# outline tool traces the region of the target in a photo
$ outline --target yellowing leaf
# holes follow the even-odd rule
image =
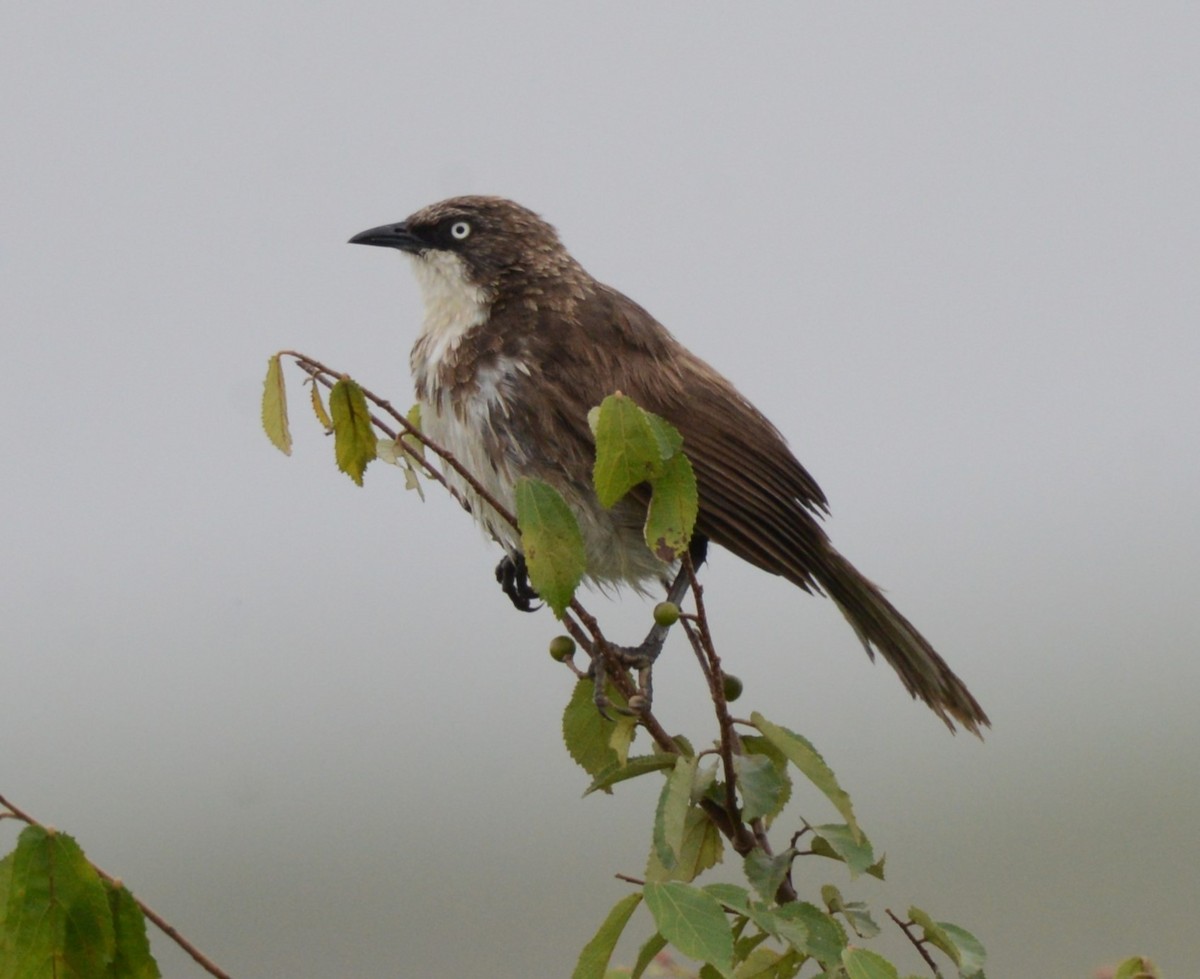
[[[677,453],[664,462],[662,474],[652,481],[652,496],[648,509],[644,532],[647,545],[659,559],[669,563],[679,558],[686,551],[691,538],[698,512],[698,491],[694,472],[690,462],[683,453]]]
[[[261,413],[262,426],[271,442],[286,455],[290,455],[292,444],[288,422],[285,387],[280,355],[276,354],[269,359],[268,369],[264,382]]]
[[[7,906],[0,946],[5,951],[4,976],[104,976],[116,950],[112,915],[101,879],[72,837],[33,825],[22,831],[9,868],[9,890],[4,896]]]
[[[532,478],[523,478],[517,482],[515,490],[517,517],[523,551],[531,585],[560,619],[569,605],[586,568],[586,558],[582,536],[575,516],[557,491],[546,483]]]
[[[330,394],[330,403],[335,441],[335,455],[338,468],[349,476],[357,485],[361,486],[365,469],[368,463],[377,457],[377,439],[371,422],[369,409],[361,388],[357,383],[345,377],[336,383]]]
[[[310,382],[310,399],[313,410],[319,422],[327,433],[333,430],[333,422],[328,413],[323,403],[317,382],[314,380]]]

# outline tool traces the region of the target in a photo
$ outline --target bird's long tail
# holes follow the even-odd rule
[[[987,715],[963,683],[913,625],[887,600],[879,589],[831,547],[819,578],[820,586],[838,606],[873,659],[875,650],[893,667],[912,696],[923,700],[953,732],[956,722],[976,736],[981,736],[980,726],[991,726]]]

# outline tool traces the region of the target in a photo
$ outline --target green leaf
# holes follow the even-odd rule
[[[770,857],[760,849],[755,847],[743,860],[743,869],[747,879],[759,894],[768,902],[774,901],[777,892],[787,873],[795,854],[795,850],[789,849]]]
[[[616,718],[615,727],[610,737],[609,743],[621,764],[625,764],[631,744],[636,734],[638,723],[638,717],[620,713]]]
[[[11,852],[0,860],[0,964],[11,960],[10,945],[10,930],[8,925],[9,896],[11,888],[12,868],[15,854]]]
[[[603,979],[614,948],[630,917],[642,898],[641,894],[635,892],[625,896],[615,904],[595,935],[581,951],[576,967],[572,974],[572,979]]]
[[[116,950],[112,916],[101,879],[71,836],[31,825],[21,833],[10,867],[3,936],[0,945],[6,953],[0,965],[1,979],[33,979],[43,976],[61,979],[91,979],[104,976]]]
[[[774,763],[764,755],[745,754],[733,756],[737,784],[742,800],[743,809],[742,818],[748,822],[778,811],[787,790],[786,782],[780,777]]]
[[[908,915],[911,921],[921,927],[923,931],[923,938],[949,956],[956,966],[961,965],[961,953],[956,944],[940,925],[932,920],[928,913],[918,907],[912,906],[908,910]]]
[[[769,721],[758,712],[751,714],[751,722],[777,749],[829,799],[846,820],[850,830],[856,840],[861,840],[863,835],[855,817],[850,797],[839,785],[832,771],[809,741],[802,736]]]
[[[898,972],[895,966],[881,955],[863,948],[854,947],[845,949],[842,954],[842,963],[850,979],[898,979]]]
[[[377,455],[377,441],[370,417],[370,413],[361,386],[346,377],[336,383],[330,392],[329,401],[334,433],[336,461],[339,469],[347,474],[357,485],[362,486],[365,468]]]
[[[682,841],[674,867],[668,870],[658,859],[656,848],[652,846],[648,860],[645,876],[648,881],[661,882],[672,880],[689,882],[721,860],[723,855],[723,840],[716,827],[700,808],[694,807],[687,810]]]
[[[114,926],[116,954],[104,979],[160,979],[161,975],[156,962],[151,953],[146,933],[145,919],[141,909],[127,888],[116,882],[104,881]]]
[[[685,455],[677,453],[663,464],[662,474],[652,480],[652,496],[647,512],[644,534],[647,545],[658,558],[665,562],[673,562],[686,552],[692,536],[698,512],[698,489],[692,465]]]
[[[750,899],[749,891],[739,885],[719,882],[707,885],[701,889],[712,896],[725,907],[735,912],[745,915],[749,915]]]
[[[1160,974],[1155,965],[1150,959],[1139,956],[1135,956],[1121,962],[1114,973],[1113,979],[1158,979]]]
[[[744,735],[741,740],[743,748],[747,754],[766,757],[773,763],[780,780],[781,791],[774,809],[764,814],[768,825],[786,805],[791,796],[792,784],[787,768],[787,759],[771,742],[759,735]]]
[[[617,723],[604,717],[596,709],[594,698],[594,685],[591,679],[585,677],[578,680],[564,712],[562,725],[564,742],[571,757],[591,776],[597,776],[608,767],[619,764],[618,756],[611,746],[611,740]],[[621,707],[625,705],[624,699],[616,689],[610,685],[607,693],[614,706]]]
[[[643,413],[649,424],[659,449],[660,458],[665,462],[680,452],[683,445],[683,437],[673,425],[660,416],[643,409]]]
[[[594,428],[596,439],[596,459],[593,471],[593,481],[599,501],[606,508],[614,505],[636,485],[658,477],[663,472],[663,459],[658,439],[647,416],[632,399],[618,393],[606,397],[599,407]]]
[[[836,920],[823,910],[808,902],[791,902],[772,909],[777,920],[803,925],[803,944],[796,944],[790,936],[783,936],[800,951],[815,958],[828,970],[840,963],[840,956],[847,943],[845,931]]]
[[[662,865],[669,870],[674,869],[683,841],[686,816],[690,806],[691,789],[697,766],[696,757],[676,756],[675,764],[662,789],[656,811],[653,833],[655,851]]]
[[[629,979],[640,979],[646,969],[655,958],[667,945],[667,940],[660,934],[656,932],[641,947]]]
[[[592,782],[584,793],[584,797],[594,791],[606,789],[619,782],[638,777],[651,772],[673,768],[677,755],[659,753],[652,755],[636,756],[623,763],[618,760],[607,765],[596,774]],[[591,709],[595,712],[594,703]]]
[[[556,490],[541,480],[526,477],[517,481],[515,489],[517,518],[530,582],[539,595],[561,620],[586,569],[586,557],[583,540],[576,517]]]
[[[264,383],[261,412],[262,426],[271,442],[286,455],[290,455],[292,444],[288,422],[285,386],[280,355],[276,354],[269,359],[268,369]]]
[[[942,931],[958,948],[960,955],[958,964],[960,976],[964,979],[971,979],[976,976],[981,976],[986,957],[986,952],[983,946],[973,934],[958,926],[947,922],[937,922]],[[1152,977],[1157,975],[1151,964],[1148,975]]]
[[[857,840],[849,827],[843,824],[824,824],[813,827],[816,835],[811,846],[815,853],[843,861],[848,865],[852,879],[869,870],[876,862],[870,842],[861,832]]]
[[[837,887],[825,884],[821,889],[822,898],[830,914],[840,914],[855,933],[861,938],[871,938],[880,933],[880,928],[871,917],[865,902],[846,902]]]
[[[643,890],[647,907],[653,916],[659,932],[685,956],[713,966],[727,977],[732,971],[733,939],[729,923],[720,905],[711,895],[689,885],[676,882],[647,883]]]

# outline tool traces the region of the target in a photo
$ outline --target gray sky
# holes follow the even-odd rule
[[[0,388],[4,550],[0,792],[64,830],[236,975],[562,975],[645,857],[656,784],[621,786],[616,798],[589,797],[557,734],[570,678],[545,655],[553,619],[515,614],[490,578],[497,554],[449,501],[406,494],[397,471],[378,465],[360,491],[333,468],[331,447],[296,399],[294,457],[279,456],[258,429],[258,393],[268,354],[298,347],[407,405],[407,354],[420,318],[417,288],[397,255],[345,246],[348,236],[455,193],[501,193],[542,212],[593,274],[630,294],[732,379],[779,425],[833,502],[833,540],[918,623],[985,704],[996,725],[986,744],[949,736],[884,667],[871,668],[834,609],[717,551],[705,579],[725,663],[747,681],[743,706],[805,731],[839,774],[889,867],[889,882],[844,888],[878,909],[919,904],[978,933],[998,975],[1084,976],[1123,955],[1144,951],[1177,976],[1194,964],[1198,873],[1198,456],[1200,77],[1194,4],[773,5],[718,12],[689,5],[609,5],[295,4],[215,1],[203,4],[20,4],[0,21],[2,115],[0,317],[9,376]],[[656,683],[661,716],[697,740],[710,732],[688,653],[672,643]],[[588,598],[617,635],[641,633],[645,603]],[[164,940],[154,942],[171,975],[195,974]],[[842,878],[823,866],[801,888]],[[804,814],[832,817],[814,798]]]

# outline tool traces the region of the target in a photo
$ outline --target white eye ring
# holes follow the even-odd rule
[[[453,238],[460,241],[465,239],[471,234],[471,225],[465,221],[458,221],[453,224],[450,229],[450,233]]]

